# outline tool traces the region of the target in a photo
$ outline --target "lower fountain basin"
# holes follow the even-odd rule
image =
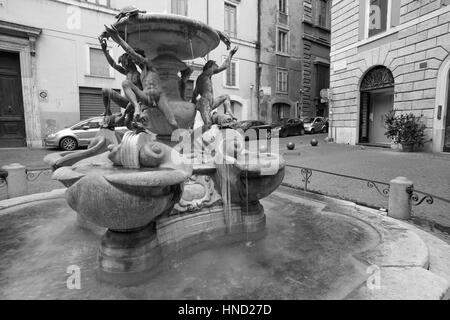
[[[100,162],[96,163],[92,158],[73,167],[66,167],[58,169],[54,174],[54,179],[58,180],[68,187],[66,194],[66,198],[69,205],[84,218],[98,226],[119,231],[141,228],[147,225],[157,217],[167,211],[171,210],[181,197],[181,184],[187,179],[189,174],[181,170],[165,168],[151,169],[126,169],[116,166],[105,160],[107,153],[98,157]]]
[[[225,243],[218,239],[213,248],[206,246],[196,250],[190,245],[180,250],[180,243],[172,242],[173,254],[167,257],[149,282],[126,288],[102,282],[96,276],[99,267],[97,263],[98,245],[103,231],[93,233],[79,228],[75,212],[68,207],[62,193],[52,198],[45,194],[14,200],[15,205],[11,206],[5,202],[0,203],[0,299],[227,299],[378,299],[438,299],[447,288],[433,274],[433,269],[448,260],[450,249],[445,243],[437,252],[436,243],[443,242],[429,235],[434,240],[426,245],[417,235],[420,231],[411,226],[411,232],[400,222],[384,217],[362,208],[355,210],[346,204],[342,206],[322,198],[316,200],[311,196],[280,190],[262,201],[267,217],[266,237],[256,240],[238,243]],[[368,290],[365,284],[369,275],[366,270],[373,264],[379,265],[382,273],[381,290]],[[74,269],[79,270],[80,286],[78,290],[68,287]],[[405,275],[399,282],[384,273],[399,270]],[[422,268],[422,258],[429,260],[431,265]],[[165,239],[173,238],[166,228]],[[366,288],[368,294],[360,294]],[[192,220],[199,218],[193,215]]]

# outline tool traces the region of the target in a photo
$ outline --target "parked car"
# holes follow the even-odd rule
[[[242,121],[229,123],[226,124],[221,126],[221,128],[228,128],[236,130],[241,129],[245,132],[244,133],[251,129],[255,130],[256,132],[256,139],[260,140],[260,131],[262,130],[266,130],[267,134],[266,138],[271,140],[271,133],[274,128],[272,125],[270,125],[264,121],[260,120],[246,120]],[[248,140],[253,137],[246,136],[246,140]],[[261,137],[264,138],[264,136]]]
[[[288,118],[284,118],[279,120],[279,121],[272,124],[272,127],[279,130],[279,136],[282,138],[292,135],[303,135],[305,134],[305,130],[303,122],[301,119],[295,118],[290,119]]]
[[[313,117],[311,118],[306,118],[303,120],[304,126],[305,131],[312,134],[321,132],[326,133],[328,132],[328,128],[329,124],[327,119],[323,117]]]
[[[55,133],[47,135],[44,141],[46,146],[51,147],[58,147],[66,151],[71,151],[84,146],[88,146],[91,141],[96,135],[100,128],[103,121],[103,117],[94,117],[80,122],[68,128],[66,128]],[[125,127],[117,127],[115,130],[121,134],[125,134],[124,133],[129,130]]]

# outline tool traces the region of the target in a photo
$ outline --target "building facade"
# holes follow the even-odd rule
[[[328,116],[327,104],[320,100],[320,90],[329,88],[330,21],[331,1],[321,0],[317,1],[309,0],[260,0],[260,30],[259,34],[260,52],[260,66],[259,70],[260,84],[260,100],[259,117],[270,123],[283,118],[322,116]]]
[[[427,140],[425,144],[425,150],[435,152],[450,151],[449,99],[450,41],[450,2],[446,0],[415,1],[411,0],[334,0],[332,4],[331,74],[330,87],[332,89],[330,135],[338,143],[352,144],[365,143],[377,145],[389,145],[390,141],[385,137],[384,114],[391,110],[401,113],[413,113],[418,116],[423,115],[423,120],[426,125]]]
[[[101,88],[107,87],[121,91],[121,83],[124,77],[109,66],[100,49],[97,37],[104,29],[104,24],[112,24],[120,8],[130,5],[130,0],[0,0],[0,147],[41,147],[46,135],[76,123],[80,120],[101,114]],[[258,54],[257,44],[258,38],[258,0],[247,1],[233,0],[222,1],[204,0],[165,0],[159,1],[133,0],[133,5],[148,12],[155,12],[181,14],[203,21],[214,28],[230,34],[233,44],[241,46],[229,71],[213,78],[215,94],[230,94],[234,111],[239,120],[257,117],[257,96],[255,92]],[[227,55],[226,47],[222,44],[205,58],[186,62],[196,69],[190,81],[191,88],[203,65],[209,59],[216,60],[220,64]],[[110,54],[116,59],[124,52],[110,41]]]

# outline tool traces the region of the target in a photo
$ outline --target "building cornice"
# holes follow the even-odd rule
[[[101,6],[87,2],[83,2],[75,0],[48,0],[55,2],[75,6],[89,10],[100,12],[112,15],[116,15],[119,11],[118,9],[109,8],[102,6]]]
[[[302,38],[316,43],[324,46],[330,48],[330,43],[326,41],[319,38],[317,38],[308,34],[304,34],[302,37]]]
[[[30,38],[37,38],[42,33],[42,29],[34,27],[18,24],[6,21],[0,20],[0,34],[3,34],[17,37],[29,39]]]

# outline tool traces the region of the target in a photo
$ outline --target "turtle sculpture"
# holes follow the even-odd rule
[[[122,8],[120,11],[115,17],[117,20],[118,23],[122,18],[128,17],[139,14],[140,13],[146,13],[146,11],[139,10],[138,8],[132,5]]]

